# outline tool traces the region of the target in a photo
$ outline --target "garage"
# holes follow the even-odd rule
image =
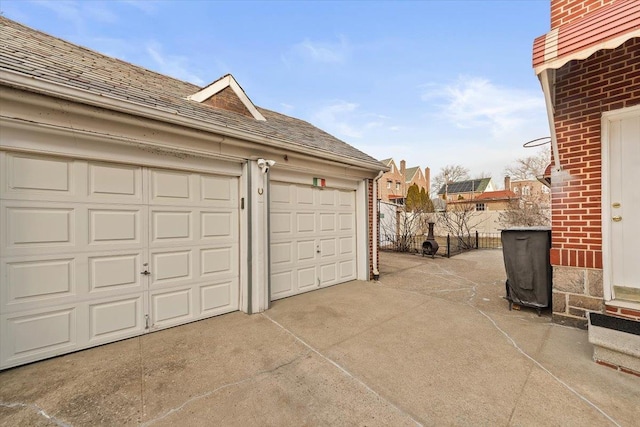
[[[271,301],[356,279],[357,274],[356,261],[356,189],[342,189],[273,181],[270,187],[270,199]]]
[[[239,177],[208,173],[1,151],[0,158],[2,173],[0,195],[0,222],[1,332],[1,367],[8,367],[113,341],[237,310],[239,306]]]
[[[0,301],[0,370],[238,310],[250,315],[268,310],[272,301],[348,281],[368,279],[377,272],[376,221],[375,208],[376,180],[387,167],[367,154],[306,121],[255,105],[231,73],[202,86],[163,75],[61,40],[0,16],[3,43],[0,47]]]

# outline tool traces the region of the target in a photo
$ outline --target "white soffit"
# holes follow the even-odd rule
[[[231,74],[227,74],[227,75],[209,85],[195,94],[189,96],[186,98],[200,103],[206,100],[229,86],[236,94],[255,119],[261,121],[266,121],[265,117],[260,113]]]

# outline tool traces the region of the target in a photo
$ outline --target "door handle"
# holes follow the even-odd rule
[[[612,219],[614,222],[620,222],[622,219],[622,217],[620,216],[613,216]]]
[[[147,276],[151,274],[151,273],[147,270],[144,271],[139,274]]]

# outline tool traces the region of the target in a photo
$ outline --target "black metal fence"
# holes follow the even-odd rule
[[[502,247],[500,233],[485,233],[475,232],[475,234],[464,236],[454,236],[450,235],[444,236],[436,236],[435,239],[438,242],[439,248],[436,255],[446,257],[450,257],[460,253],[475,249],[497,249]],[[388,238],[384,239],[380,244],[380,249],[390,251],[416,253],[422,253],[422,245],[426,238],[424,235],[400,236],[394,239]]]

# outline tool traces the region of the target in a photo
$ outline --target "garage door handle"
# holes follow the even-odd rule
[[[146,270],[140,273],[141,274],[147,276],[151,274],[148,270]]]

